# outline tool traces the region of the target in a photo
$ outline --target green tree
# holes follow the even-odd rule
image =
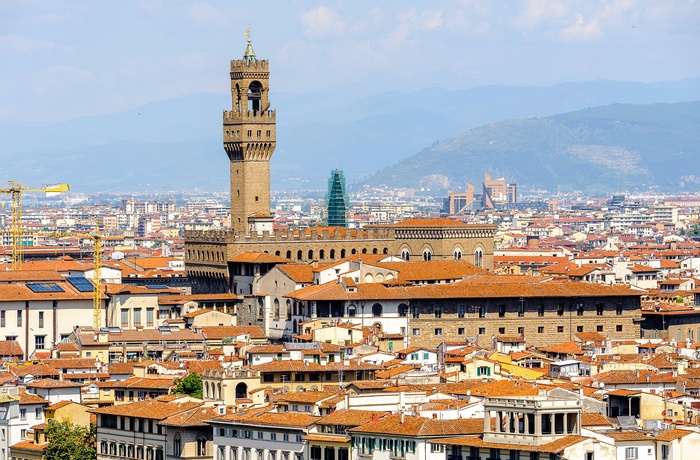
[[[191,372],[184,377],[175,381],[176,386],[172,393],[181,394],[185,394],[201,400],[203,395],[202,388],[202,383],[201,376],[195,372]]]
[[[53,419],[48,421],[45,434],[48,445],[44,453],[43,459],[48,460],[94,460],[96,457],[96,428],[93,423],[88,427],[77,425],[64,421],[60,422]]]

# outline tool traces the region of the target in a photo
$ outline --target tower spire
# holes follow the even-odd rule
[[[251,43],[250,32],[250,23],[245,30],[244,35],[247,39],[247,44],[243,59],[247,63],[253,62],[257,62],[257,59]]]

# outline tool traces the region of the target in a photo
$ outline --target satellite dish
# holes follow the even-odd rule
[[[604,389],[605,385],[604,382],[599,382],[599,385],[598,385],[600,389]]]

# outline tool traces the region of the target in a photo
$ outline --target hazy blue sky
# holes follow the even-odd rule
[[[653,82],[700,76],[700,0],[644,0],[416,1],[404,0],[386,1],[228,0],[214,1],[142,0],[0,0],[0,121],[28,121],[57,120],[124,110],[147,102],[201,92],[225,93],[228,89],[228,60],[241,57],[245,47],[244,30],[250,22],[254,48],[259,58],[271,60],[273,91],[301,92],[350,84],[364,85],[368,94],[391,88],[407,91],[426,87],[463,88],[487,84],[534,85],[601,79]]]

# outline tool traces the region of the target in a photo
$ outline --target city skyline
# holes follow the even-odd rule
[[[411,91],[428,87],[455,89],[494,84],[517,85],[539,85],[603,79],[650,82],[698,77],[700,70],[696,49],[700,33],[694,25],[700,18],[700,4],[693,1],[655,2],[614,1],[582,2],[533,1],[502,4],[475,2],[390,2],[357,4],[343,1],[322,4],[306,1],[276,3],[258,1],[254,6],[238,2],[170,2],[142,1],[116,5],[86,2],[36,2],[29,4],[4,3],[0,52],[4,62],[0,92],[0,122],[54,121],[126,110],[150,102],[203,92],[222,93],[226,85],[225,63],[240,56],[245,46],[244,30],[249,27],[258,57],[275,62],[275,91],[301,93],[324,90],[377,92],[387,90]]]

